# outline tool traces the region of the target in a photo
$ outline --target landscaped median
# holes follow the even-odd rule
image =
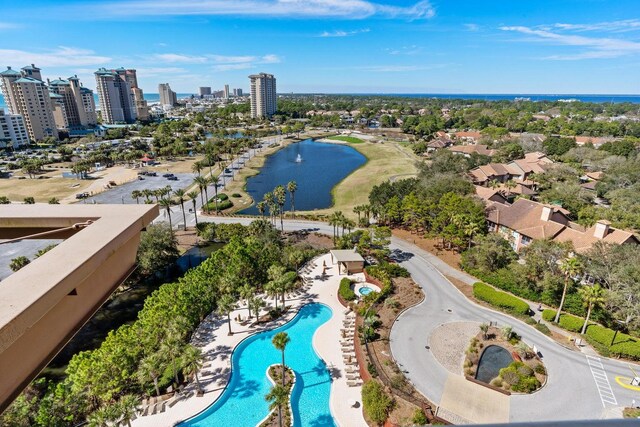
[[[476,282],[473,286],[473,295],[478,299],[500,308],[510,313],[522,315],[528,315],[530,310],[529,305],[523,300],[505,292],[499,291],[487,284],[480,282]]]
[[[606,356],[613,355],[640,361],[640,339],[621,332],[616,333],[615,331],[597,324],[589,324],[584,335],[589,343],[595,347],[600,353]],[[568,314],[561,314],[558,325],[567,330],[574,332],[580,332],[584,323],[584,319]],[[544,320],[552,322],[556,315],[556,311],[548,309],[543,312],[542,316]]]

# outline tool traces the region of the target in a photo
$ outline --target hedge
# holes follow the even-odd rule
[[[619,356],[635,360],[640,360],[640,339],[621,332],[616,335],[616,339],[614,344],[610,346],[614,335],[615,331],[597,324],[590,323],[587,327],[585,335],[587,341],[603,352],[611,354],[609,355]],[[580,332],[584,323],[584,319],[567,314],[561,314],[559,322],[559,326],[570,331],[576,332]],[[542,316],[544,320],[553,321],[556,311],[552,310],[544,310]]]
[[[468,272],[472,275],[498,288],[525,299],[536,301],[540,301],[541,297],[541,294],[532,289],[526,287],[522,285],[522,279],[516,276],[512,270],[510,269],[503,268],[490,273],[484,272],[480,270],[469,270]]]
[[[386,394],[382,385],[375,380],[370,380],[363,385],[361,393],[362,395],[363,409],[368,418],[379,425],[383,424],[386,420],[388,416],[388,412],[391,410],[393,403],[392,399]]]
[[[229,199],[222,201],[217,204],[218,210],[222,211],[230,208],[233,207],[233,204]],[[207,204],[207,206],[210,211],[214,211],[216,210],[216,206],[215,202],[212,201]]]
[[[482,282],[478,282],[473,285],[473,293],[475,297],[492,305],[505,309],[505,310],[519,314],[527,315],[530,310],[529,306],[525,301],[504,292],[499,291],[488,285]]]
[[[347,278],[343,278],[340,282],[339,289],[339,293],[340,297],[344,299],[346,301],[352,301],[356,299],[356,295],[352,289],[351,288],[352,281],[351,280]]]

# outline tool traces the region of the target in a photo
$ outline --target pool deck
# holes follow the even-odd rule
[[[204,366],[199,375],[201,385],[205,392],[201,398],[195,395],[196,385],[194,381],[185,388],[186,397],[178,401],[170,407],[167,403],[164,412],[139,417],[132,422],[133,427],[143,427],[172,426],[197,414],[212,404],[223,392],[229,379],[231,364],[231,355],[236,346],[246,337],[258,332],[275,328],[282,325],[292,319],[302,305],[314,302],[322,303],[333,309],[332,317],[315,332],[313,339],[313,346],[318,355],[325,361],[332,377],[330,404],[331,412],[338,426],[367,426],[362,413],[361,386],[348,386],[346,366],[343,360],[340,339],[346,309],[338,302],[337,293],[340,280],[345,277],[360,281],[364,280],[363,273],[347,276],[337,274],[337,266],[331,265],[331,257],[328,253],[313,260],[301,269],[301,275],[307,279],[309,284],[305,292],[286,300],[286,305],[292,308],[283,318],[259,327],[239,323],[234,319],[239,315],[245,320],[249,314],[245,305],[231,313],[231,327],[234,334],[229,336],[226,316],[211,314],[201,323],[192,340],[192,344],[202,349],[205,358]],[[266,299],[267,305],[263,311],[274,305],[273,299]],[[326,263],[326,273],[323,277],[323,262]],[[354,401],[359,402],[355,408],[350,405]]]

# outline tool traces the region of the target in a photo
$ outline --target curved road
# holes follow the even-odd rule
[[[497,322],[499,326],[510,324],[528,345],[535,345],[542,356],[549,375],[547,384],[539,391],[531,395],[515,395],[510,397],[510,422],[588,419],[599,419],[612,416],[612,408],[630,406],[633,398],[640,402],[640,392],[623,388],[615,382],[615,376],[630,377],[631,372],[627,363],[605,358],[588,359],[584,353],[567,349],[523,322],[501,313],[480,306],[470,301],[443,276],[441,272],[469,281],[469,276],[450,268],[435,256],[403,240],[392,238],[390,248],[399,262],[411,273],[413,280],[421,286],[426,296],[424,302],[404,312],[393,327],[390,336],[391,349],[394,357],[416,388],[434,403],[439,404],[449,372],[433,356],[427,348],[431,332],[442,324],[456,321]],[[323,223],[292,220],[285,220],[286,231],[307,230],[329,234],[333,233],[332,227]],[[248,224],[252,219],[227,217],[212,218],[202,216],[203,221],[238,223]]]

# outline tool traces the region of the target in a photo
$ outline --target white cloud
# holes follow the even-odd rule
[[[102,16],[120,16],[124,17],[139,16],[223,15],[238,16],[260,16],[306,18],[326,18],[361,19],[376,15],[392,18],[419,19],[427,19],[435,16],[435,10],[429,1],[423,0],[411,6],[400,6],[376,3],[366,0],[204,0],[187,0],[178,2],[174,0],[132,0],[114,3],[109,3],[93,6],[94,12],[98,12]]]
[[[168,74],[184,73],[188,71],[184,68],[178,67],[137,67],[136,69],[138,74],[143,75],[150,77],[161,76]]]
[[[325,31],[318,36],[321,37],[346,37],[359,34],[366,33],[370,32],[370,29],[366,28],[366,29],[355,30],[351,31],[344,31],[340,30],[329,32],[330,31]]]
[[[170,53],[164,54],[158,54],[152,55],[152,59],[168,63],[187,63],[191,64],[206,63],[208,59],[204,56],[197,56],[180,54]]]
[[[392,48],[394,49],[389,48],[385,49],[389,55],[415,55],[421,52],[422,51],[422,47],[416,45],[412,45],[410,46],[404,46],[397,48]]]
[[[260,56],[232,56],[210,55],[210,58],[217,63],[211,67],[215,71],[226,71],[239,70],[253,68],[260,64],[273,64],[281,62],[281,60],[279,56],[271,54]]]
[[[629,20],[624,20],[586,24],[579,24],[557,23],[551,27],[556,29],[580,32],[596,31],[607,32],[619,32],[636,31],[640,30],[640,19],[627,19]]]
[[[468,31],[475,32],[480,30],[480,26],[478,24],[472,23],[468,23],[464,24],[464,26],[467,30]]]
[[[15,64],[20,67],[27,64],[35,64],[40,67],[59,67],[76,66],[99,65],[105,64],[111,62],[112,58],[104,56],[97,55],[92,50],[70,47],[60,46],[54,49],[44,50],[36,52],[8,49],[0,49],[0,63],[7,64]]]
[[[388,73],[397,72],[405,72],[420,71],[436,69],[445,67],[447,64],[435,64],[431,65],[374,65],[358,67],[355,68],[363,71],[376,72]]]
[[[238,63],[222,64],[211,66],[212,70],[219,72],[239,70],[254,68],[257,65],[254,63],[249,62],[245,63]]]
[[[8,22],[0,22],[0,30],[7,30],[20,28],[21,26],[17,24]]]
[[[504,31],[515,32],[530,36],[530,41],[539,42],[543,42],[561,46],[569,46],[583,48],[583,51],[573,54],[552,55],[545,59],[564,60],[570,60],[619,57],[625,55],[640,54],[640,42],[614,38],[600,37],[590,37],[572,34],[566,34],[556,31],[556,32],[545,29],[540,29],[521,26],[504,26],[499,28]]]

